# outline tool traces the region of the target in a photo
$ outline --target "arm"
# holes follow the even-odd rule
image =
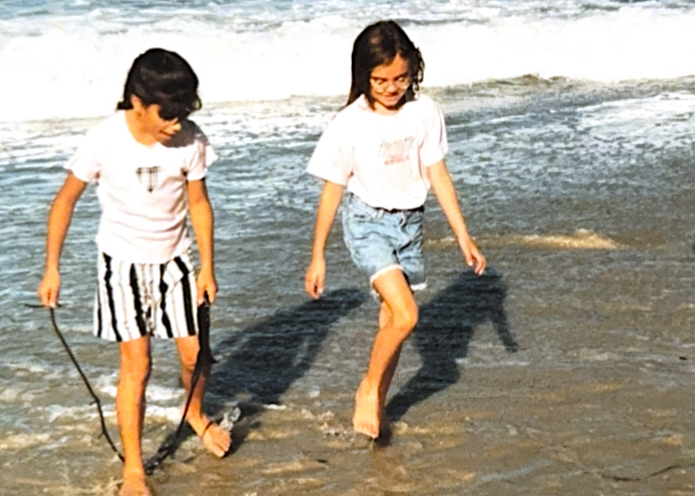
[[[306,273],[305,280],[305,289],[310,296],[315,299],[319,297],[324,290],[325,272],[325,264],[324,253],[327,240],[330,231],[343,194],[344,186],[326,180],[320,199],[317,214],[311,263]]]
[[[47,230],[46,253],[46,264],[43,278],[37,291],[43,305],[53,307],[57,305],[60,286],[60,277],[59,266],[60,258],[65,239],[70,225],[76,203],[88,184],[75,177],[71,171],[65,180],[63,185],[57,194],[50,211]]]
[[[197,305],[203,304],[206,293],[211,303],[216,299],[217,285],[214,273],[214,259],[213,236],[214,218],[204,179],[187,181],[187,195],[191,222],[197,243],[200,260],[200,267],[197,279]]]
[[[485,259],[471,239],[468,232],[458,201],[453,184],[443,159],[427,168],[430,182],[440,205],[453,231],[468,266],[473,266],[476,274],[480,275],[483,273],[486,263]]]

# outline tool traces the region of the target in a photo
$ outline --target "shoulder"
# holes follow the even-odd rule
[[[344,107],[335,115],[329,123],[327,128],[334,132],[344,132],[348,129],[354,129],[355,125],[361,122],[372,113],[364,97],[360,96],[358,99]]]
[[[86,136],[89,139],[112,139],[115,134],[123,132],[127,130],[124,114],[121,110],[105,118],[89,130],[87,131]]]
[[[427,95],[419,95],[417,99],[407,103],[405,107],[409,119],[410,119],[422,122],[428,129],[445,126],[444,116],[439,106]]]
[[[340,123],[351,120],[356,118],[364,112],[363,108],[364,104],[364,97],[360,96],[358,99],[342,108],[339,111],[335,116],[333,120],[334,122],[338,122]]]
[[[128,139],[129,135],[123,112],[119,111],[114,114],[103,119],[87,131],[79,143],[77,154],[82,157],[90,156],[94,158],[113,155],[121,150],[125,139]]]
[[[428,95],[419,94],[416,99],[406,104],[416,110],[424,114],[438,114],[442,112],[439,107]]]
[[[207,137],[196,123],[190,120],[185,120],[181,122],[182,127],[180,131],[173,136],[165,145],[167,148],[196,149],[206,148],[210,143]]]

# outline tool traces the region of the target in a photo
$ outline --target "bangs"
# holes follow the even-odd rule
[[[200,100],[188,101],[164,100],[160,100],[159,103],[160,108],[159,115],[163,120],[172,120],[177,119],[182,120],[188,117],[192,113],[201,108]]]
[[[202,103],[195,92],[185,91],[179,91],[172,93],[166,93],[162,91],[151,91],[145,96],[140,96],[137,91],[135,95],[139,97],[145,106],[156,104],[160,106],[159,115],[163,120],[184,119],[202,107]]]

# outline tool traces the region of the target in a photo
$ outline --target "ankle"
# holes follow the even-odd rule
[[[371,396],[378,395],[379,389],[372,381],[370,381],[368,377],[365,377],[360,384],[357,390],[357,396],[364,396],[368,397]]]
[[[127,461],[123,470],[124,477],[131,478],[140,478],[144,479],[146,476],[143,464],[139,462],[139,464],[135,463],[129,464]]]

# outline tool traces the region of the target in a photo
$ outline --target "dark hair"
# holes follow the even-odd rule
[[[177,118],[182,119],[202,107],[202,103],[197,93],[198,85],[198,78],[189,64],[177,53],[158,48],[154,48],[146,51],[135,59],[129,71],[124,88],[123,100],[117,104],[117,109],[122,110],[133,109],[131,98],[135,94],[141,101],[145,107],[156,103],[160,106],[160,117],[166,120]]]
[[[374,102],[370,89],[370,79],[373,69],[381,65],[390,63],[398,54],[407,62],[412,83],[406,92],[404,102],[413,100],[423,79],[424,71],[424,62],[420,52],[400,26],[392,20],[378,22],[367,27],[359,34],[354,43],[352,54],[352,80],[348,105],[356,100],[363,93],[373,108]]]

